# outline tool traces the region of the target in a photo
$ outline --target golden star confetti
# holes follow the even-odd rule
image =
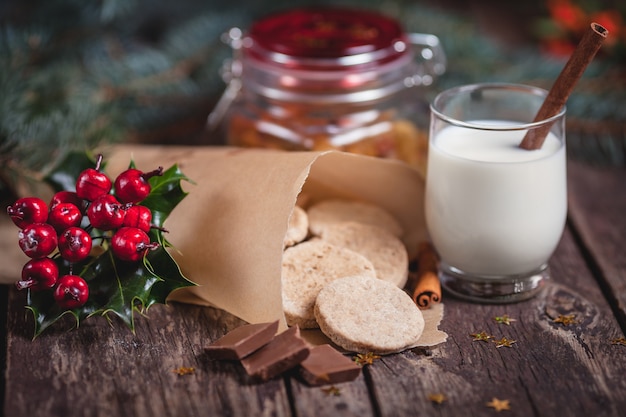
[[[622,337],[620,338],[616,338],[611,340],[611,344],[614,345],[619,345],[626,346],[626,338]]]
[[[512,347],[513,344],[517,342],[514,340],[507,339],[506,337],[501,338],[503,339],[498,340],[494,340],[495,344],[496,344],[496,348],[505,347]]]
[[[436,404],[442,404],[443,402],[447,400],[447,399],[445,395],[440,393],[433,393],[428,396],[428,400]]]
[[[473,338],[473,341],[481,341],[488,342],[489,340],[494,338],[493,336],[489,335],[484,331],[479,332],[481,333],[474,333],[469,335]]]
[[[489,402],[485,404],[487,405],[485,406],[493,408],[498,412],[505,410],[510,410],[510,401],[508,400],[501,400],[495,397]]]
[[[564,326],[567,326],[578,323],[576,319],[576,315],[574,314],[565,315],[559,314],[559,316],[558,317],[553,319],[554,324],[555,323],[560,323]]]
[[[195,368],[191,367],[180,367],[178,368],[173,370],[173,372],[180,376],[188,375],[196,373],[195,372]]]
[[[322,388],[322,391],[326,394],[330,396],[337,396],[341,395],[340,389],[333,385],[329,387]]]
[[[494,320],[497,322],[495,323],[509,325],[513,322],[517,320],[515,319],[513,319],[506,314],[502,316],[498,316],[494,317]]]
[[[371,352],[369,352],[365,354],[358,354],[355,356],[353,360],[355,361],[357,365],[362,366],[367,365],[371,365],[375,362],[373,361],[380,359],[380,356]]]

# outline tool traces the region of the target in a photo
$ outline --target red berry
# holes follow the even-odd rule
[[[20,247],[26,255],[32,258],[41,258],[45,257],[54,251],[57,246],[57,233],[51,225],[44,223],[36,223],[29,225],[18,233]]]
[[[139,228],[140,229],[147,233],[149,232],[151,228],[152,214],[149,208],[143,206],[136,205],[129,207],[126,211],[123,224],[122,226]]]
[[[73,275],[65,275],[60,278],[53,294],[55,300],[60,307],[64,309],[72,309],[80,307],[86,303],[89,295],[89,289],[87,284],[84,279],[79,276]]]
[[[52,288],[55,284],[58,278],[59,272],[57,265],[52,259],[45,257],[46,258],[32,259],[24,265],[21,276],[21,280],[16,283],[17,288],[20,290],[27,288],[29,288],[35,291],[43,290]]]
[[[36,223],[44,223],[47,221],[48,213],[48,207],[44,201],[35,197],[27,197],[18,199],[12,206],[7,206],[7,213],[18,227],[22,229],[31,224]]]
[[[76,192],[68,191],[59,191],[53,196],[49,205],[51,210],[59,204],[65,203],[69,203],[73,204],[78,207],[81,212],[84,212],[85,207],[85,203],[83,199],[79,198]]]
[[[60,203],[51,208],[48,219],[48,223],[53,226],[59,234],[69,227],[75,227],[80,225],[83,217],[83,214],[77,206],[71,203]]]
[[[125,212],[124,208],[114,196],[110,194],[106,194],[99,197],[93,201],[87,211],[88,218],[92,226],[101,230],[111,230],[119,228],[122,224],[124,220]]]
[[[150,194],[151,186],[148,181],[151,177],[163,174],[163,168],[161,167],[151,172],[145,173],[137,169],[131,168],[119,174],[115,181],[115,194],[121,202],[128,203],[137,203],[143,200]]]
[[[60,255],[69,262],[78,262],[86,258],[90,254],[92,247],[92,239],[88,232],[79,227],[70,227],[65,230],[59,235],[58,244]]]
[[[102,160],[102,155],[99,155],[95,169],[93,168],[89,168],[83,171],[78,177],[76,183],[76,192],[79,198],[90,201],[94,201],[98,197],[109,193],[112,187],[111,181],[107,175],[100,171],[100,168]]]
[[[141,259],[149,249],[153,249],[158,247],[159,243],[150,243],[150,237],[143,231],[134,227],[122,227],[114,234],[111,240],[111,247],[114,255],[121,260],[128,261],[137,261]]]

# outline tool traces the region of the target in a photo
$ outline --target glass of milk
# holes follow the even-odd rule
[[[530,298],[538,292],[549,277],[548,261],[561,238],[566,218],[567,202],[565,132],[565,109],[555,116],[538,122],[532,122],[547,94],[545,90],[529,86],[510,84],[476,84],[454,88],[440,93],[432,102],[425,208],[427,225],[431,239],[441,258],[440,277],[444,288],[454,295],[480,302],[512,302]],[[543,145],[539,150],[526,150],[518,147],[527,131],[547,125],[552,126]]]

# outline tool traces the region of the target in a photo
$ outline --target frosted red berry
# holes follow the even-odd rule
[[[60,203],[51,208],[48,218],[48,224],[52,225],[59,234],[69,227],[76,227],[80,225],[83,217],[83,214],[77,206],[71,203]]]
[[[124,220],[125,212],[123,205],[111,194],[107,194],[97,198],[92,202],[87,211],[87,216],[91,225],[95,228],[106,231],[116,229],[122,226]]]
[[[151,186],[149,182],[149,178],[163,174],[163,168],[159,167],[158,169],[146,173],[134,168],[130,168],[118,175],[115,181],[115,193],[119,200],[124,203],[138,203],[146,198],[151,193]]]
[[[16,287],[20,290],[29,288],[35,291],[39,291],[53,288],[58,279],[59,271],[57,265],[52,259],[45,257],[46,258],[32,259],[24,265],[21,275],[21,280],[16,282]]]
[[[75,275],[65,275],[58,279],[57,285],[54,291],[53,296],[58,305],[63,309],[74,309],[82,306],[87,302],[89,295],[89,288],[85,280],[79,276]]]
[[[42,199],[34,197],[25,197],[19,199],[12,205],[7,207],[7,213],[11,218],[15,225],[22,229],[31,224],[36,223],[44,223],[47,221],[48,213],[48,206]]]
[[[152,213],[150,209],[144,206],[135,205],[128,208],[127,209],[125,214],[124,221],[122,226],[139,228],[140,229],[147,233],[149,232],[152,226],[151,224],[152,220]]]
[[[20,247],[25,254],[31,258],[42,258],[47,256],[55,250],[57,246],[57,234],[54,228],[50,225],[46,223],[35,223],[25,227],[18,234],[19,240],[18,242]]]
[[[59,236],[58,241],[58,246],[60,254],[63,258],[70,262],[78,262],[84,260],[90,254],[92,247],[92,239],[88,232],[79,227],[70,227],[62,232]]]
[[[79,198],[90,201],[94,201],[98,197],[109,193],[112,187],[112,183],[109,177],[104,173],[100,171],[102,160],[102,155],[99,155],[95,168],[89,168],[81,172],[78,177],[76,183],[76,192]]]
[[[143,258],[147,251],[158,247],[159,243],[151,243],[148,235],[140,229],[133,227],[122,227],[114,234],[111,240],[111,248],[115,256],[119,259],[125,261],[137,261]]]

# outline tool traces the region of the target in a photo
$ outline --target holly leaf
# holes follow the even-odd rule
[[[167,217],[181,201],[185,198],[188,193],[183,190],[181,186],[181,181],[193,182],[182,173],[177,165],[174,165],[163,172],[162,176],[155,176],[150,178],[151,192],[140,204],[149,208],[152,212],[152,220],[153,224],[159,227],[164,227],[164,223]]]
[[[76,314],[73,310],[66,310],[64,311],[58,306],[53,297],[52,291],[33,291],[29,289],[28,292],[26,308],[32,313],[35,321],[34,338],[54,323],[64,315],[72,315],[76,320],[78,326],[78,318]]]
[[[182,273],[178,265],[166,248],[170,246],[165,240],[162,233],[150,232],[156,234],[156,240],[162,245],[157,249],[149,253],[147,257],[147,267],[151,269],[155,275],[158,271],[159,276],[167,276],[167,279],[163,279],[156,282],[151,286],[150,294],[142,302],[143,307],[147,310],[148,308],[156,303],[165,304],[170,293],[177,289],[189,286],[189,281]]]
[[[35,314],[35,337],[63,316],[69,313],[75,318],[77,328],[81,321],[93,315],[105,315],[112,313],[120,318],[130,329],[134,331],[134,318],[133,313],[135,301],[145,298],[149,295],[151,286],[160,279],[145,268],[142,262],[127,262],[116,260],[113,256],[111,251],[107,250],[97,257],[93,257],[89,261],[78,264],[70,265],[59,257],[55,259],[59,268],[60,276],[72,272],[80,276],[87,282],[89,289],[89,299],[82,307],[70,310],[61,310],[53,299],[51,291],[30,291],[27,307]]]
[[[158,227],[151,229],[149,234],[151,241],[160,243],[159,247],[148,252],[141,261],[135,262],[121,261],[114,256],[108,245],[107,233],[93,229],[92,238],[101,240],[101,253],[79,263],[71,264],[59,257],[55,258],[61,275],[72,273],[79,275],[87,282],[89,289],[89,300],[81,307],[71,310],[63,310],[55,302],[51,291],[29,291],[27,299],[27,308],[33,313],[35,324],[34,336],[36,337],[65,315],[73,315],[77,328],[81,321],[96,315],[101,315],[111,319],[110,315],[116,316],[134,332],[134,314],[146,312],[149,307],[157,303],[165,303],[169,294],[179,288],[195,285],[185,277],[169,252],[172,248],[165,238],[163,229],[166,219],[187,194],[181,187],[181,181],[190,181],[175,164],[160,176],[150,178],[151,193],[141,204],[149,208],[153,214],[153,223]],[[63,178],[75,177],[85,168],[93,165],[84,165],[84,156],[76,154],[77,161],[70,160],[63,164],[45,180],[51,184],[63,184],[67,186],[71,181],[58,181]],[[61,172],[67,168],[72,174]]]

